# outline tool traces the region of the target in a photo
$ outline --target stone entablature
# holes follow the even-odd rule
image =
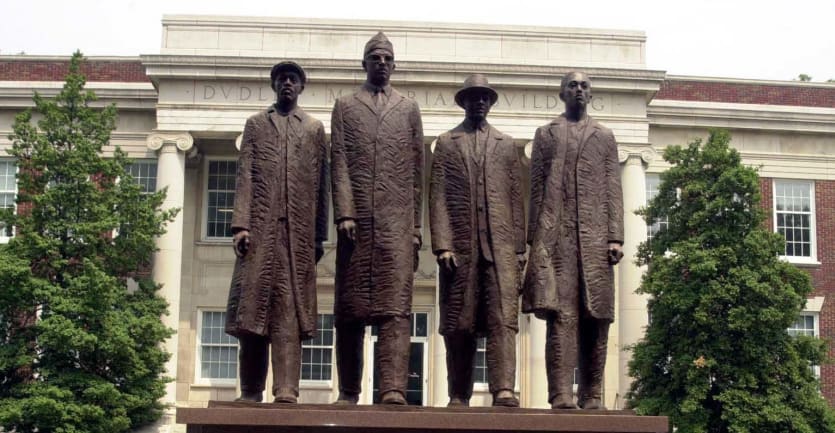
[[[219,17],[171,15],[164,16],[161,55],[268,56],[279,58],[310,58],[358,60],[367,39],[378,31],[384,31],[394,45],[398,60],[465,63],[531,64],[548,65],[571,65],[589,67],[645,68],[645,33],[637,31],[497,25],[478,25],[391,21],[248,17]]]

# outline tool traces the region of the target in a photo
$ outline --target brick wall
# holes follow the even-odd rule
[[[829,85],[802,85],[798,83],[774,84],[739,83],[701,81],[674,80],[667,79],[662,85],[654,99],[752,104],[779,105],[835,108],[835,86]]]
[[[812,296],[824,296],[825,300],[819,316],[820,337],[835,343],[835,218],[831,217],[835,214],[835,181],[826,181],[816,180],[815,185],[815,201],[817,252],[817,259],[822,265],[803,269],[808,271],[812,278],[814,290]],[[822,392],[831,405],[835,406],[835,364],[821,365]],[[761,178],[762,204],[767,213],[767,227],[773,231],[773,218],[772,214],[773,202],[773,178]],[[830,343],[829,356],[835,359],[835,345]]]
[[[68,71],[69,60],[58,60],[54,61],[40,60],[4,60],[0,59],[0,81],[63,81]],[[139,60],[100,60],[92,59],[82,63],[82,71],[86,76],[88,82],[146,82],[150,81],[145,74],[145,70]]]

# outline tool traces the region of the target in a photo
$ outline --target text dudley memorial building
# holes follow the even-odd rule
[[[420,105],[425,136],[427,174],[435,138],[464,119],[453,97],[467,74],[485,73],[500,96],[489,117],[491,124],[513,137],[527,164],[534,131],[564,110],[558,96],[561,76],[572,69],[588,72],[594,84],[590,114],[613,131],[618,143],[625,211],[625,257],[616,270],[616,319],[610,331],[603,400],[608,408],[622,408],[629,385],[627,346],[638,341],[648,320],[645,298],[635,293],[644,270],[634,264],[637,246],[665,222],[650,228],[635,213],[657,190],[660,173],[667,167],[660,156],[664,146],[689,143],[712,127],[728,128],[745,163],[760,168],[763,204],[769,211],[769,227],[787,234],[786,259],[812,274],[815,291],[791,332],[832,338],[835,333],[835,84],[668,76],[664,71],[647,69],[643,32],[539,27],[310,19],[165,16],[160,53],[131,58],[90,58],[83,68],[100,104],[117,103],[120,116],[112,140],[133,158],[132,173],[149,190],[168,187],[166,205],[183,209],[159,240],[152,274],[171,306],[165,322],[177,332],[167,343],[172,356],[167,400],[179,406],[203,406],[209,400],[231,400],[236,396],[237,342],[223,332],[226,300],[234,263],[230,226],[234,198],[237,151],[246,118],[275,101],[269,82],[270,66],[283,59],[292,59],[304,66],[309,80],[299,102],[306,112],[323,122],[327,133],[334,100],[355,90],[366,78],[360,64],[364,43],[380,29],[393,41],[397,64],[392,85]],[[438,332],[437,271],[429,240],[427,176],[424,190],[423,246],[414,291],[408,400],[415,405],[444,406],[448,401],[444,343]],[[300,402],[331,403],[337,394],[332,311],[336,230],[331,223],[326,253],[318,267],[319,330],[316,339],[304,342]],[[0,149],[7,149],[14,115],[31,104],[33,90],[49,96],[60,90],[69,57],[0,56]],[[520,314],[517,342],[517,388],[523,407],[548,407],[544,357],[545,322]],[[15,161],[0,154],[0,205],[13,206],[15,193]],[[367,328],[362,403],[372,403],[375,385],[373,356],[375,331]],[[477,353],[475,405],[489,405],[483,341]],[[824,396],[835,403],[835,366],[818,366]]]

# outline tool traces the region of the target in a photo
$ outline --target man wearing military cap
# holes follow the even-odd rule
[[[430,193],[430,216],[433,253],[437,255],[440,271],[440,304],[441,314],[440,333],[444,336],[447,352],[449,406],[467,406],[473,391],[473,364],[478,337],[487,336],[486,355],[488,382],[494,406],[518,406],[519,402],[514,393],[516,360],[515,339],[518,328],[518,305],[520,272],[524,266],[526,249],[523,201],[521,190],[522,173],[519,155],[511,137],[500,132],[487,122],[486,116],[498,97],[483,75],[475,74],[466,79],[463,87],[455,96],[455,102],[465,110],[465,121],[438,138],[432,165]]]
[[[322,242],[327,238],[327,195],[328,179],[327,146],[322,123],[308,115],[296,103],[304,88],[307,76],[301,66],[291,61],[277,63],[271,70],[271,87],[276,93],[276,103],[249,118],[245,124],[238,162],[234,208],[231,226],[236,260],[227,307],[226,332],[238,338],[240,345],[240,367],[241,401],[261,401],[267,374],[269,347],[271,351],[274,379],[273,394],[277,403],[293,403],[297,401],[300,376],[301,340],[312,338],[316,331],[317,308],[316,299],[316,264],[323,254]]]
[[[387,404],[405,404],[410,343],[410,320],[414,271],[417,267],[417,251],[421,244],[421,197],[423,173],[423,133],[418,103],[403,96],[389,85],[389,79],[395,68],[393,45],[381,31],[365,44],[362,64],[366,74],[365,84],[353,94],[337,99],[332,114],[332,170],[334,215],[338,233],[335,286],[336,357],[340,391],[337,403],[356,404],[361,390],[363,337],[366,324],[379,326],[375,371],[379,372],[381,402]]]

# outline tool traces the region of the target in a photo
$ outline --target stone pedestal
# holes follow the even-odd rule
[[[368,432],[391,433],[424,433],[529,432],[592,433],[668,433],[668,421],[666,417],[635,416],[631,411],[585,411],[581,410],[559,411],[543,409],[496,408],[447,408],[400,406],[383,406],[289,405],[261,404],[226,402],[210,402],[209,408],[178,408],[177,413],[177,423],[186,424],[188,433],[355,433]]]

